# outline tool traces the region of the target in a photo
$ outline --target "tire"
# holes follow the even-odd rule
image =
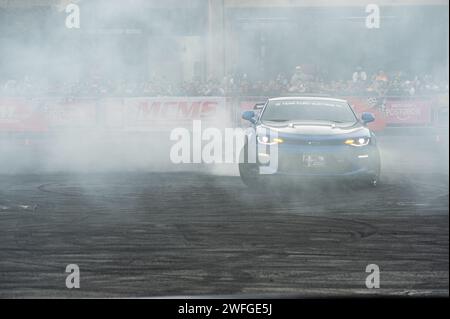
[[[242,182],[248,187],[253,188],[257,188],[261,186],[260,183],[259,168],[256,163],[249,163],[247,155],[248,153],[247,148],[248,150],[247,141],[244,147],[241,151],[240,156],[239,168],[239,172]]]
[[[375,161],[373,165],[374,175],[370,176],[368,179],[367,183],[369,186],[374,188],[378,186],[380,182],[381,165],[381,161],[380,156],[378,149],[377,149],[375,153]]]
[[[381,166],[381,162],[379,152],[378,155],[376,167],[376,174],[372,177],[371,181],[371,185],[372,187],[376,187],[378,186],[380,182]]]
[[[258,172],[255,168],[256,164],[249,164],[241,163],[239,164],[239,168],[240,176],[242,181],[247,187],[256,188],[257,188],[259,183],[258,180],[259,180],[258,175],[257,177]]]
[[[372,176],[368,181],[368,185],[374,188],[378,186],[379,184],[379,176]]]

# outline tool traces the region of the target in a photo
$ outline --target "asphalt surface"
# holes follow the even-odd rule
[[[281,187],[270,191],[252,191],[246,188],[235,174],[211,174],[209,169],[183,172],[142,172],[6,174],[0,175],[0,297],[153,297],[176,296],[284,296],[429,295],[448,296],[449,289],[448,164],[448,155],[398,141],[384,145],[382,183],[375,189],[349,185],[316,184],[290,189]],[[365,285],[367,264],[377,264],[381,269],[380,289],[367,289]],[[78,264],[81,272],[81,289],[66,289],[67,264]]]

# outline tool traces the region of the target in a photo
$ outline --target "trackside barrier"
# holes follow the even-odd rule
[[[191,125],[192,120],[200,120],[211,125],[226,125],[230,112],[226,98],[222,97],[135,97],[131,98],[33,98],[29,99],[23,98],[0,98],[0,132],[32,132],[36,133],[63,130],[85,130],[98,129],[118,131],[164,131],[176,127]]]
[[[19,133],[38,133],[53,132],[61,130],[104,130],[120,132],[165,131],[175,127],[185,126],[190,127],[193,120],[200,120],[210,126],[240,126],[244,125],[240,118],[242,111],[252,109],[256,103],[265,101],[268,97],[258,96],[248,96],[244,97],[141,97],[111,98],[68,98],[60,97],[44,98],[0,97],[0,134]],[[389,128],[448,128],[448,94],[430,96],[404,97],[389,96],[383,97],[371,97],[341,96],[349,102],[357,113],[370,112],[375,113],[376,121],[370,124],[375,131],[382,131]]]

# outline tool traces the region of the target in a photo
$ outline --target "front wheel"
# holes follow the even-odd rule
[[[373,171],[374,171],[373,175],[369,176],[368,183],[368,185],[372,187],[376,187],[379,185],[380,181],[381,166],[380,155],[378,149],[377,149],[374,158],[375,156],[375,160],[373,163]]]
[[[256,188],[260,186],[259,179],[260,179],[259,172],[259,168],[257,163],[249,163],[248,156],[247,157],[248,151],[247,152],[248,147],[246,143],[240,154],[239,171],[241,179],[245,185],[252,188]]]
[[[256,164],[243,163],[239,163],[239,171],[241,179],[246,186],[251,187],[257,187],[259,184],[259,170]]]
[[[376,187],[379,185],[379,176],[377,175],[370,177],[368,181],[368,185],[375,188]]]

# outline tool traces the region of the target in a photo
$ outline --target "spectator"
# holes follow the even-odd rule
[[[11,79],[0,83],[0,95],[28,97],[39,96],[63,96],[72,97],[83,96],[87,97],[106,96],[228,96],[240,95],[271,96],[283,95],[287,93],[297,94],[308,93],[325,93],[338,96],[343,95],[362,94],[375,96],[394,95],[398,96],[403,95],[432,94],[443,92],[448,92],[448,80],[442,77],[438,79],[428,74],[422,77],[416,76],[412,79],[407,79],[404,73],[400,71],[392,73],[389,77],[382,69],[368,81],[368,74],[359,66],[352,75],[351,80],[326,80],[327,76],[308,77],[299,65],[291,78],[282,73],[273,78],[261,79],[253,81],[245,73],[240,76],[236,74],[226,76],[219,81],[215,79],[209,78],[203,81],[197,78],[191,80],[178,83],[173,82],[161,76],[154,75],[150,80],[130,81],[95,78],[87,78],[80,81],[55,81],[27,76],[20,80]]]
[[[367,75],[365,71],[363,71],[362,67],[357,67],[357,68],[354,73],[353,72],[352,79],[353,83],[365,83],[367,79]]]
[[[386,74],[383,70],[380,70],[375,77],[375,81],[380,82],[388,82],[389,80],[388,76]]]
[[[305,76],[302,70],[301,66],[296,66],[294,74],[292,75],[290,83],[291,87],[296,88],[302,87],[303,83],[305,79]]]

